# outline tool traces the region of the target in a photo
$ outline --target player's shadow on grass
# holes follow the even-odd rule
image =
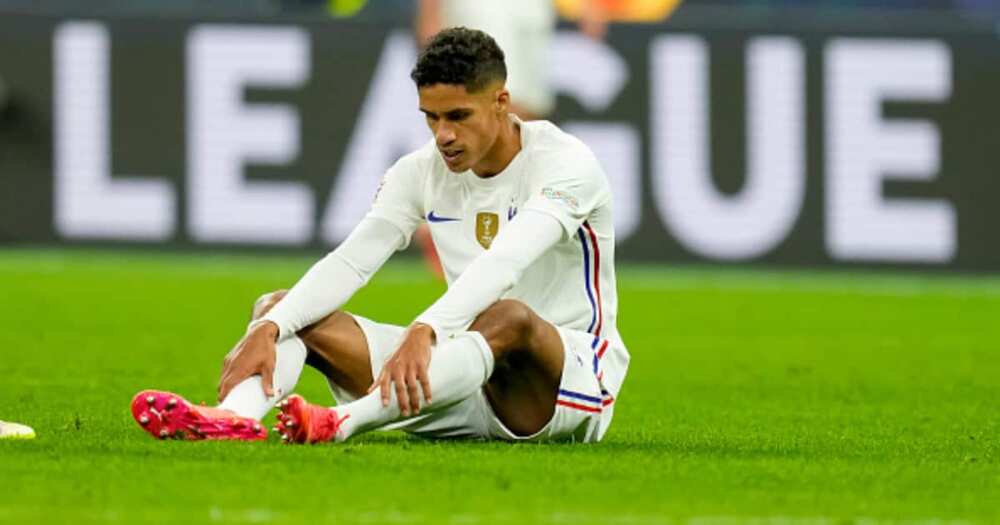
[[[658,439],[647,435],[633,435],[611,436],[599,443],[585,444],[566,442],[515,442],[462,438],[431,439],[399,431],[369,433],[356,437],[343,444],[323,444],[308,446],[292,446],[281,443],[274,434],[264,443],[205,442],[165,443],[147,439],[143,436],[128,436],[125,447],[104,445],[101,450],[90,450],[91,454],[107,453],[113,455],[127,454],[146,458],[173,457],[182,450],[188,459],[213,459],[221,454],[230,459],[243,458],[250,460],[263,449],[269,449],[268,456],[291,457],[285,450],[289,452],[309,450],[307,456],[317,453],[330,454],[350,454],[371,449],[387,448],[405,450],[489,451],[532,454],[542,451],[551,455],[588,455],[596,452],[613,454],[617,457],[634,456],[652,456],[732,458],[753,459],[855,457],[860,451],[831,442],[815,442],[749,443],[742,439],[698,438],[694,437],[682,441]]]
[[[681,442],[651,438],[646,436],[633,436],[611,437],[599,443],[585,444],[566,442],[512,442],[464,438],[448,439],[431,439],[396,431],[369,434],[352,439],[348,444],[421,448],[445,447],[456,448],[536,451],[542,449],[553,454],[587,454],[598,451],[620,455],[657,455],[724,458],[763,459],[813,457],[847,457],[855,455],[852,451],[838,447],[834,447],[834,443],[793,443],[750,444],[739,440],[728,441],[715,439],[693,440]]]

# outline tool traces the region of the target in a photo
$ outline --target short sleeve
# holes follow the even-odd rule
[[[544,170],[540,175],[531,177],[530,195],[522,208],[535,210],[551,215],[559,221],[567,236],[572,236],[593,211],[610,199],[610,193],[604,173],[597,161],[589,150],[582,150],[576,154],[564,153],[557,155],[547,155],[535,163],[535,169]]]
[[[392,166],[384,175],[379,185],[371,208],[366,217],[381,219],[393,224],[403,233],[405,238],[404,247],[408,244],[412,234],[423,220],[422,208],[423,188],[423,176],[418,168],[417,160],[407,157],[403,157]]]

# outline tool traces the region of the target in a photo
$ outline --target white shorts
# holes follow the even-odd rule
[[[560,441],[597,442],[603,437],[612,419],[614,398],[602,386],[597,376],[598,360],[592,345],[593,336],[584,332],[556,327],[564,344],[564,363],[559,393],[553,417],[541,431],[529,436],[519,436],[507,429],[494,413],[482,388],[465,400],[442,410],[417,416],[386,426],[382,430],[401,430],[429,438],[473,438],[515,441]],[[370,352],[373,377],[378,377],[384,364],[396,349],[406,328],[400,326],[378,323],[357,315],[352,314],[366,336]],[[337,403],[353,402],[354,397],[330,380],[330,387]]]

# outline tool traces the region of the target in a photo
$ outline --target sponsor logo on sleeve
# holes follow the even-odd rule
[[[570,194],[564,191],[555,189],[549,187],[545,187],[541,191],[542,196],[554,201],[561,202],[567,205],[572,209],[575,210],[579,208],[579,202],[577,198]]]

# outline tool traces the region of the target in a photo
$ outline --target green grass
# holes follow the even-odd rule
[[[0,442],[0,522],[19,523],[525,523],[562,524],[992,522],[1000,519],[1000,279],[795,272],[790,273],[620,266],[620,327],[633,355],[632,367],[618,402],[615,421],[603,443],[587,446],[424,441],[398,433],[369,434],[342,446],[286,447],[273,440],[265,444],[161,442],[148,438],[128,416],[128,401],[137,390],[151,387],[176,390],[196,401],[213,399],[222,357],[242,332],[252,302],[261,292],[291,284],[312,262],[306,258],[156,255],[139,253],[8,250],[0,253],[0,418],[32,424],[40,436],[33,442]],[[385,322],[407,323],[443,289],[413,263],[390,264],[349,306],[351,310]],[[323,381],[309,369],[300,389],[310,399],[328,399]]]

